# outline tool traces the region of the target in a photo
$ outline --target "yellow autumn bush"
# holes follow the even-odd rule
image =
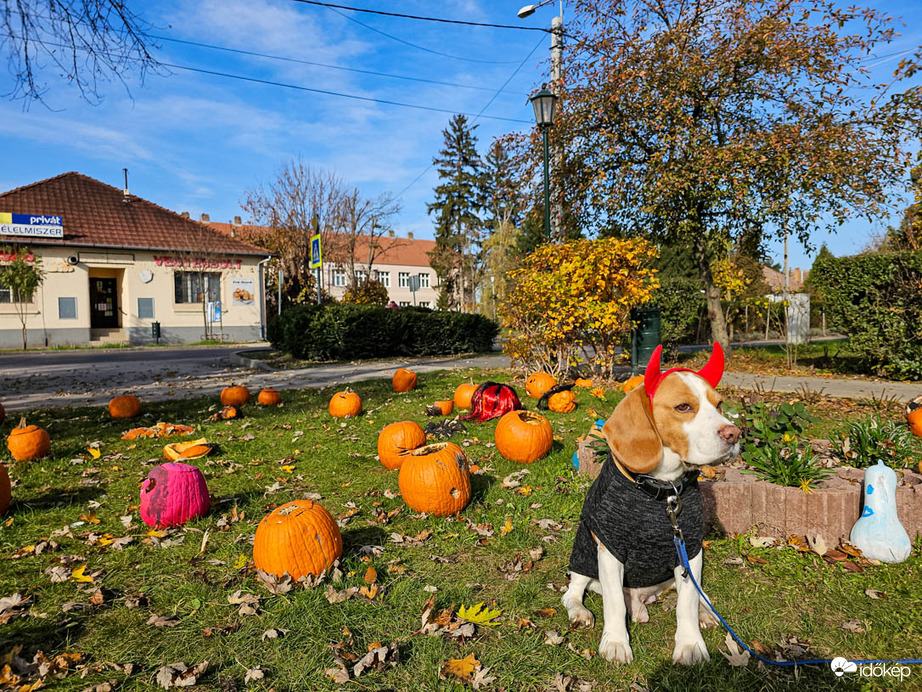
[[[561,244],[540,246],[524,260],[523,265],[509,274],[513,287],[499,314],[509,332],[503,348],[514,365],[529,371],[543,370],[557,374],[563,373],[571,365],[588,362],[594,366],[593,370],[604,376],[610,376],[616,361],[616,351],[630,327],[629,314],[631,308],[645,303],[657,285],[652,260],[656,255],[656,247],[641,239],[576,240]]]

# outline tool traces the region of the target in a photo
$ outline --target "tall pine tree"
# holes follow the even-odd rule
[[[478,252],[484,225],[480,215],[484,205],[485,178],[482,163],[476,147],[475,126],[471,126],[464,115],[459,114],[452,117],[448,127],[443,131],[444,146],[432,163],[437,167],[441,182],[435,189],[435,201],[427,205],[428,213],[436,219],[436,246],[429,254],[432,266],[439,277],[441,290],[438,302],[439,308],[467,311],[473,303],[474,279],[472,255]]]

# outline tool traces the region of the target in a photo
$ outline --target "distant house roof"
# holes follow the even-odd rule
[[[32,246],[62,246],[156,250],[168,252],[202,252],[241,255],[266,255],[266,250],[216,232],[209,226],[187,218],[134,195],[126,197],[121,190],[79,173],[69,172],[0,194],[0,212],[35,215],[62,216],[64,238],[39,238],[0,235],[0,243],[15,243]]]
[[[781,291],[784,287],[784,273],[763,265],[762,269],[763,277],[766,284],[774,291]],[[789,280],[788,287],[790,291],[802,291],[804,282],[809,274],[809,270],[802,270],[798,268],[789,269]]]
[[[430,259],[427,253],[435,248],[435,241],[419,239],[384,236],[376,239],[377,247],[375,265],[403,265],[425,267],[430,267]],[[211,226],[226,236],[234,238],[241,236],[258,243],[258,238],[269,230],[264,226],[215,222],[210,222]],[[369,236],[359,236],[353,255],[356,262],[368,264]],[[340,234],[331,234],[333,242],[323,249],[324,261],[343,262],[344,258],[331,245],[337,244],[344,236]]]

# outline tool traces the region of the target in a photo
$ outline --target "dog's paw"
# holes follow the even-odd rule
[[[702,601],[699,605],[698,619],[699,617],[699,627],[702,629],[708,629],[716,627],[719,623],[718,619],[711,610]]]
[[[571,628],[579,629],[580,628],[592,628],[594,625],[594,616],[591,611],[581,606],[568,610],[569,619]]]
[[[699,633],[699,637],[677,642],[673,654],[673,664],[692,665],[709,661],[710,658],[705,644]]]
[[[636,623],[645,623],[649,621],[650,617],[645,604],[639,601],[633,601],[630,605],[630,612],[632,621]]]
[[[614,663],[625,664],[632,662],[633,656],[632,650],[627,640],[621,640],[603,631],[603,635],[599,647],[599,654],[607,660]]]

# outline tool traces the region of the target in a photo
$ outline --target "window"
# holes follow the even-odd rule
[[[184,304],[221,301],[220,287],[221,279],[221,273],[177,272],[174,275],[174,301],[178,304]]]
[[[410,302],[408,301],[400,301],[399,303],[399,307],[408,307],[410,306]]]
[[[356,284],[359,285],[363,284],[367,278],[367,274],[366,270],[357,269],[355,272],[355,276]]]
[[[59,319],[77,319],[77,303],[75,297],[58,297],[58,303]]]
[[[430,275],[427,273],[419,273],[419,284],[420,288],[430,288]]]
[[[375,276],[376,280],[380,282],[385,288],[390,288],[391,285],[390,280],[390,272],[385,271],[381,271],[375,270]]]
[[[21,301],[18,295],[14,295],[13,289],[7,286],[0,284],[0,304],[9,304],[15,302],[26,302],[31,303],[32,299],[30,296],[26,301]]]
[[[421,301],[420,303],[419,301],[419,306],[425,308],[430,308],[430,302],[428,301]]]
[[[335,287],[344,287],[346,284],[346,272],[343,270],[333,270],[332,275],[332,285]]]
[[[154,298],[138,298],[138,318],[143,319],[154,319]]]
[[[408,288],[409,284],[410,272],[398,272],[398,286],[402,288]]]

